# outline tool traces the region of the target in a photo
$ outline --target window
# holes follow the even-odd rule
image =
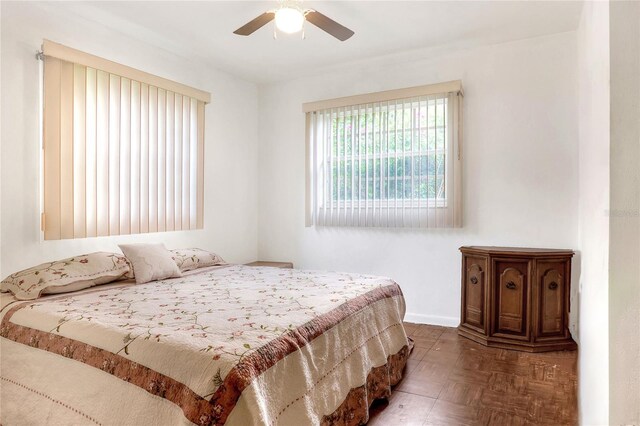
[[[204,169],[204,108],[211,96],[207,93],[45,40],[43,45],[44,67],[43,160],[44,206],[43,223],[44,239],[49,240],[194,229],[203,228]]]
[[[462,92],[460,81],[371,94],[305,104],[307,141],[307,225],[326,226],[404,227],[427,227],[440,228],[461,226],[460,116]]]

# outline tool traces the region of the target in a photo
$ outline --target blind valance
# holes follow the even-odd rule
[[[87,53],[44,39],[42,46],[42,52],[44,56],[55,58],[65,61],[99,70],[143,83],[166,90],[178,93],[184,96],[196,99],[205,103],[209,103],[211,98],[210,93],[161,77],[118,63]]]
[[[341,108],[356,105],[360,105],[384,102],[390,102],[409,98],[424,97],[434,95],[450,93],[458,94],[462,94],[462,82],[458,80],[448,82],[426,85],[384,91],[343,97],[306,103],[303,104],[303,112],[307,113],[334,108]]]

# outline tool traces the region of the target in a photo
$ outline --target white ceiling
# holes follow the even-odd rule
[[[69,8],[69,12],[97,21],[115,30],[183,56],[196,57],[220,69],[259,83],[288,79],[339,64],[409,51],[424,55],[434,47],[449,46],[465,48],[569,31],[577,29],[582,6],[580,1],[315,1],[304,1],[304,7],[314,8],[355,31],[355,36],[344,42],[340,42],[312,25],[306,24],[306,39],[302,40],[300,35],[281,36],[275,41],[273,37],[273,24],[268,24],[247,38],[231,33],[236,29],[259,14],[276,6],[277,1],[139,2],[110,2],[57,3],[55,8]]]

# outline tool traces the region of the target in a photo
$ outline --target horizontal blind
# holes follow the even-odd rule
[[[44,56],[44,237],[48,240],[195,229],[203,228],[204,168],[204,101],[102,70],[52,57]]]
[[[458,118],[461,95],[458,91],[352,105],[346,105],[342,99],[333,107],[307,113],[308,171],[308,225],[336,226],[438,228],[461,226],[460,162]]]

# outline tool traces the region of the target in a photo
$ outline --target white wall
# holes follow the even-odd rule
[[[586,2],[577,33],[578,44],[579,116],[579,243],[582,261],[579,298],[580,304],[579,399],[581,422],[586,425],[608,425],[609,390],[608,385],[608,297],[609,225],[608,211],[609,207],[609,23],[608,19],[609,7],[607,2]]]
[[[577,206],[578,201],[576,45],[575,32],[455,52],[447,55],[434,54],[412,62],[376,59],[293,81],[260,87],[259,208],[259,256],[264,259],[294,261],[295,267],[352,271],[392,276],[401,284],[407,300],[409,320],[452,325],[458,325],[460,308],[460,246],[473,244],[577,248]],[[446,81],[461,79],[465,89],[463,182],[464,224],[463,229],[437,230],[331,228],[304,228],[305,171],[304,166],[304,117],[300,109],[303,102]]]
[[[378,58],[291,81],[264,86],[258,91],[255,85],[121,34],[95,21],[57,12],[54,4],[2,2],[0,6],[1,31],[0,228],[0,276],[43,261],[95,250],[116,250],[118,242],[163,241],[170,247],[199,246],[213,250],[234,262],[256,259],[292,260],[297,267],[342,270],[389,275],[402,285],[408,304],[408,320],[457,325],[459,318],[460,245],[476,244],[580,248],[574,265],[573,332],[580,340],[580,421],[587,425],[640,423],[638,396],[640,392],[640,292],[638,284],[640,252],[640,228],[636,214],[640,208],[640,160],[639,3],[611,3],[611,43],[609,41],[609,2],[586,2],[578,31],[443,54],[443,49],[416,53],[417,59],[409,61],[406,55]],[[39,229],[39,66],[33,55],[44,37],[212,92],[213,101],[206,109],[205,230],[64,241],[42,241]],[[462,78],[465,89],[464,194],[464,228],[453,230],[435,230],[331,228],[304,228],[304,121],[300,106],[304,102],[348,95],[445,81]],[[611,130],[609,126],[609,50],[611,45]],[[580,329],[577,335],[575,316],[580,311]],[[612,219],[608,216],[610,186]]]
[[[257,255],[257,89],[255,85],[216,70],[205,64],[195,63],[159,48],[141,43],[97,22],[57,12],[55,3],[1,2],[1,83],[2,89],[0,158],[0,179],[2,212],[0,232],[1,275],[5,275],[40,262],[96,250],[117,251],[116,243],[136,241],[162,241],[169,247],[198,246],[215,251],[230,261],[241,262],[255,259]],[[212,103],[206,107],[205,154],[205,226],[204,230],[62,241],[41,241],[39,222],[39,65],[34,56],[44,37],[49,39],[212,92]]]
[[[609,376],[610,425],[640,424],[640,2],[628,2],[612,1],[610,5],[610,58],[611,92],[610,208],[611,214],[610,223],[609,268]]]

